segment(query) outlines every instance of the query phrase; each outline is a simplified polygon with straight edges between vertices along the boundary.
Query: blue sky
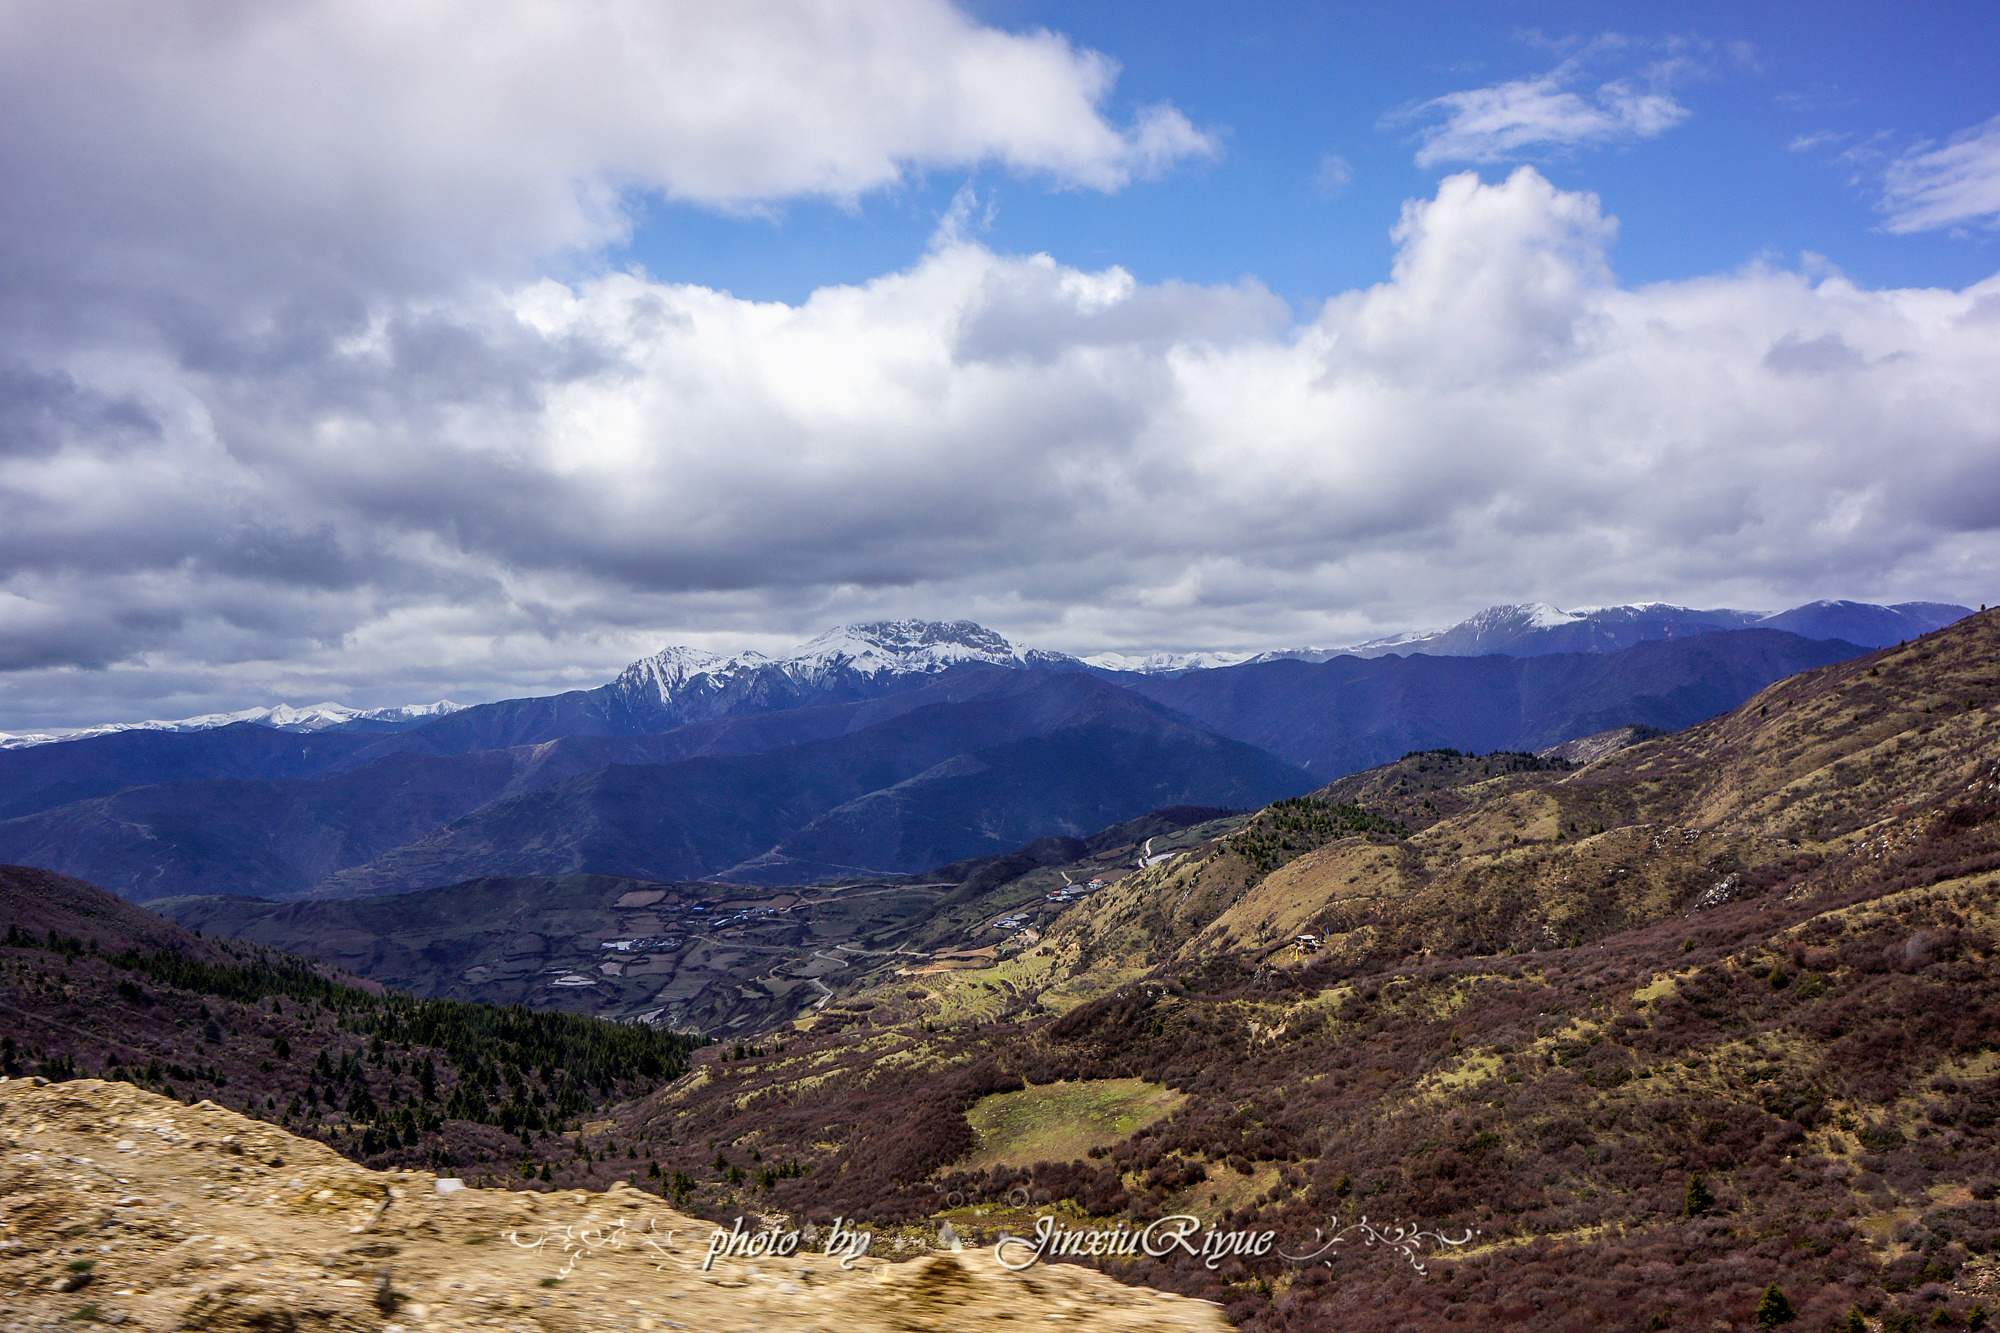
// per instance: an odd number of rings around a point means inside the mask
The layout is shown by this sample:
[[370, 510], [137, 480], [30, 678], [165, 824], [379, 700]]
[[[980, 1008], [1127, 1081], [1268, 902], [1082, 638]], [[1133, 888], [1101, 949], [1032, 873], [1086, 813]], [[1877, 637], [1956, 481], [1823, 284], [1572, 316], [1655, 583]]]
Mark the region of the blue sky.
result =
[[1455, 621], [1490, 604], [1651, 602], [1775, 609], [1821, 598], [2000, 602], [2000, 26], [1990, 5], [1163, 5], [982, 0], [307, 0], [218, 8], [204, 0], [22, 0], [0, 18], [0, 626], [0, 732], [333, 700], [359, 707], [516, 696], [596, 683], [663, 645], [782, 649], [840, 622], [911, 616], [976, 619], [1025, 644], [1073, 652], [1328, 647]]
[[[1532, 162], [1559, 187], [1597, 192], [1622, 225], [1614, 259], [1626, 283], [1676, 279], [1817, 253], [1866, 286], [1965, 286], [2000, 269], [2000, 238], [1984, 225], [1897, 235], [1883, 230], [1881, 171], [1894, 156], [2000, 113], [2000, 15], [1990, 5], [1738, 4], [1141, 4], [1104, 0], [1084, 6], [990, 0], [969, 10], [1006, 30], [1052, 29], [1118, 60], [1122, 69], [1106, 111], [1116, 121], [1151, 103], [1170, 102], [1221, 141], [1221, 154], [1113, 194], [1062, 188], [1000, 169], [916, 173], [908, 185], [849, 203], [793, 202], [751, 219], [694, 206], [649, 205], [629, 247], [605, 258], [641, 264], [657, 276], [712, 284], [752, 299], [798, 300], [824, 284], [861, 281], [914, 260], [960, 187], [970, 181], [992, 214], [986, 241], [1002, 251], [1045, 252], [1083, 268], [1119, 264], [1144, 281], [1230, 282], [1248, 274], [1298, 306], [1383, 279], [1393, 251], [1388, 232], [1404, 199], [1429, 195], [1440, 175], [1471, 165], [1491, 176], [1513, 162]], [[1497, 162], [1416, 164], [1421, 132], [1436, 116], [1395, 117], [1451, 92], [1548, 76], [1582, 52], [1563, 87], [1583, 94], [1672, 60], [1684, 67], [1661, 83], [1687, 116], [1670, 130], [1576, 145], [1531, 144]]]

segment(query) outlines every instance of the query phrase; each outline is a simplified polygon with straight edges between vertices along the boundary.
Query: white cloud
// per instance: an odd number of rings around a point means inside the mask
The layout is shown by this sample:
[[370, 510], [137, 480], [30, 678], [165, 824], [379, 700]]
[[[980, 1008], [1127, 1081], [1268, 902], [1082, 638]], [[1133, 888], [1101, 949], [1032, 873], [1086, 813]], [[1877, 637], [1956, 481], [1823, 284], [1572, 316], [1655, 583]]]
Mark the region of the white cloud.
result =
[[2000, 353], [2000, 278], [1963, 290], [1865, 290], [1844, 279], [1762, 268], [1627, 290], [1606, 258], [1616, 228], [1592, 196], [1561, 191], [1526, 167], [1493, 185], [1459, 174], [1403, 211], [1393, 274], [1296, 324], [1261, 287], [1146, 284], [948, 235], [912, 268], [786, 306], [630, 275], [521, 284], [385, 309], [366, 335], [271, 360], [107, 353], [93, 341], [36, 377], [0, 382], [1, 460], [0, 730], [331, 696], [358, 704], [518, 693], [595, 680], [666, 639], [721, 647], [785, 642], [840, 619], [886, 613], [972, 615], [1033, 644], [1077, 650], [1165, 644], [1240, 647], [1344, 641], [1509, 600], [1777, 605], [1827, 594], [1984, 600], [2000, 545], [2000, 408], [1990, 384]]
[[258, 4], [165, 0], [30, 0], [0, 9], [0, 171], [0, 241], [26, 272], [75, 276], [75, 290], [119, 289], [122, 318], [137, 290], [177, 308], [247, 299], [363, 306], [384, 292], [438, 291], [515, 274], [550, 252], [594, 247], [623, 235], [631, 192], [725, 208], [755, 208], [806, 195], [845, 200], [899, 183], [915, 171], [990, 163], [1059, 186], [1111, 191], [1217, 146], [1170, 106], [1149, 107], [1121, 129], [1101, 109], [1117, 74], [1115, 63], [1047, 31], [1016, 35], [981, 26], [944, 0], [755, 0], [279, 0]]
[[1334, 197], [1344, 192], [1352, 179], [1352, 166], [1346, 159], [1338, 154], [1327, 154], [1322, 159], [1318, 170], [1315, 175], [1315, 183], [1320, 192], [1327, 197]]
[[1891, 232], [1908, 233], [1971, 223], [1991, 228], [2000, 225], [2000, 115], [1958, 133], [1942, 146], [1924, 145], [1902, 154], [1888, 165], [1881, 204], [1888, 217], [1887, 227]]
[[1391, 119], [1398, 121], [1440, 119], [1425, 129], [1415, 162], [1425, 168], [1448, 162], [1487, 163], [1518, 159], [1533, 152], [1631, 142], [1655, 137], [1683, 122], [1691, 113], [1668, 92], [1667, 83], [1688, 70], [1688, 59], [1680, 54], [1651, 66], [1642, 82], [1625, 79], [1606, 81], [1593, 90], [1571, 91], [1590, 59], [1602, 51], [1628, 45], [1621, 39], [1605, 38], [1591, 44], [1546, 75], [1447, 94], [1425, 102]]

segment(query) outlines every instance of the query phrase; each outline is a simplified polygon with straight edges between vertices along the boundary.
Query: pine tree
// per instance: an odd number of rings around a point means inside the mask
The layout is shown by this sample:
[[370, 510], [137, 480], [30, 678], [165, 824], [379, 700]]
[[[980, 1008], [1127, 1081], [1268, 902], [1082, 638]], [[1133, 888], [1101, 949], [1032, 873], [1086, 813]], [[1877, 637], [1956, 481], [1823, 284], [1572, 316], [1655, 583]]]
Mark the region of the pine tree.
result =
[[1714, 1202], [1712, 1193], [1701, 1176], [1695, 1175], [1689, 1178], [1685, 1199], [1686, 1214], [1691, 1217], [1704, 1213]]
[[1765, 1290], [1755, 1312], [1754, 1318], [1760, 1328], [1769, 1329], [1796, 1320], [1797, 1313], [1789, 1299], [1776, 1283], [1771, 1283]]

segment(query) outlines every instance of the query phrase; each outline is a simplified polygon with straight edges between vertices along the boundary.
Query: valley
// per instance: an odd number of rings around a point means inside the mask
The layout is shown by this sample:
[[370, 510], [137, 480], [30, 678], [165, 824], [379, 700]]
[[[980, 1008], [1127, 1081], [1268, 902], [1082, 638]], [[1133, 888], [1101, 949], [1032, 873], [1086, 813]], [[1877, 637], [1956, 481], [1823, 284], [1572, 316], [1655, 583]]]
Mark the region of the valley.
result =
[[830, 993], [824, 979], [871, 967], [887, 940], [937, 901], [946, 885], [879, 883], [787, 890], [705, 884], [667, 884], [602, 876], [573, 876], [548, 879], [492, 879], [406, 895], [286, 905], [239, 899], [178, 899], [153, 906], [192, 928], [307, 955], [415, 994], [598, 1015], [678, 1031], [755, 1032], [822, 1004]]
[[1050, 838], [1016, 853], [943, 867], [933, 876], [779, 888], [697, 882], [666, 883], [610, 876], [483, 879], [441, 889], [378, 897], [284, 904], [234, 897], [183, 897], [148, 905], [189, 928], [320, 960], [344, 971], [423, 996], [565, 1011], [719, 1036], [759, 1032], [824, 1006], [833, 996], [906, 971], [925, 974], [975, 966], [1026, 948], [1071, 904], [1134, 870], [1150, 845], [1163, 856], [1241, 820], [1224, 810], [1190, 807], [1156, 813], [1082, 839]]

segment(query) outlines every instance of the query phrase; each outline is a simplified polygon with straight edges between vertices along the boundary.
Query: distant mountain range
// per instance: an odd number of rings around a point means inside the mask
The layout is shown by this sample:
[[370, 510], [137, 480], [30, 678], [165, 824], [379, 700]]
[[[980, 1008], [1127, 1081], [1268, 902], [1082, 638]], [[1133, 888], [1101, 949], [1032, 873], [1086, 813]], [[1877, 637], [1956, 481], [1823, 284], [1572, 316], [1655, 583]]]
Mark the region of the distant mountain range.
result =
[[450, 701], [360, 710], [329, 701], [301, 708], [283, 704], [178, 719], [104, 724], [66, 732], [0, 733], [0, 751], [133, 731], [194, 732], [248, 723], [295, 733], [349, 732], [383, 734], [422, 728], [448, 715], [464, 714], [453, 728], [429, 730], [424, 745], [438, 753], [529, 743], [558, 736], [651, 734], [702, 721], [829, 702], [850, 702], [897, 693], [912, 676], [932, 676], [967, 665], [1140, 675], [1172, 675], [1280, 660], [1323, 662], [1337, 657], [1535, 655], [1612, 652], [1641, 642], [1756, 627], [1875, 648], [1925, 634], [1970, 614], [1969, 607], [1917, 601], [1885, 606], [1846, 601], [1821, 601], [1779, 612], [1699, 610], [1655, 602], [1564, 611], [1544, 603], [1491, 607], [1444, 630], [1413, 632], [1340, 647], [1240, 652], [1216, 650], [1077, 656], [1018, 647], [976, 622], [887, 621], [840, 626], [779, 657], [751, 650], [729, 656], [677, 645], [633, 663], [603, 687], [467, 707]]
[[1915, 602], [1886, 606], [1828, 599], [1781, 611], [1702, 610], [1652, 602], [1563, 611], [1546, 603], [1494, 606], [1443, 630], [1411, 632], [1339, 647], [1283, 649], [1258, 653], [1209, 652], [1093, 655], [1082, 660], [1094, 668], [1121, 673], [1167, 674], [1277, 660], [1328, 661], [1338, 657], [1536, 655], [1611, 652], [1643, 642], [1750, 628], [1783, 630], [1810, 639], [1840, 640], [1869, 648], [1885, 647], [1939, 629], [1972, 613], [1969, 608], [1945, 603]]
[[104, 724], [78, 730], [49, 733], [0, 733], [0, 749], [19, 748], [131, 731], [186, 732], [212, 730], [241, 723], [251, 723], [286, 732], [313, 733], [324, 731], [387, 732], [421, 725], [458, 710], [464, 706], [443, 700], [434, 703], [359, 710], [328, 701], [300, 708], [286, 705], [250, 708], [234, 712], [202, 715], [183, 719]]
[[1248, 663], [1229, 669], [1132, 678], [1127, 687], [1225, 734], [1260, 748], [1329, 779], [1393, 760], [1410, 751], [1442, 747], [1474, 751], [1535, 751], [1626, 724], [1676, 730], [1729, 709], [1776, 679], [1858, 655], [1864, 649], [1840, 640], [1812, 640], [1778, 630], [1746, 629], [1641, 643], [1611, 652], [1529, 656], [1336, 658], [1323, 663], [1283, 660]]
[[[1074, 835], [1169, 806], [1252, 807], [1419, 748], [1536, 750], [1620, 726], [1678, 729], [1727, 709], [1775, 680], [1955, 616], [1959, 608], [1822, 603], [1735, 626], [1727, 614], [1651, 606], [1568, 613], [1544, 607], [1498, 608], [1425, 642], [1436, 651], [1283, 657], [1173, 669], [1155, 662], [1128, 671], [1019, 647], [973, 622], [886, 621], [838, 628], [789, 654], [720, 656], [676, 647], [633, 664], [606, 685], [547, 697], [363, 713], [259, 710], [223, 725], [161, 724], [0, 751], [0, 859], [81, 876], [139, 902], [197, 892], [288, 899], [393, 893], [488, 876], [596, 874], [778, 885], [912, 873], [1056, 834]], [[1858, 639], [1824, 637], [1843, 626]]]
[[752, 651], [727, 657], [674, 646], [630, 665], [607, 685], [545, 697], [502, 701], [465, 708], [396, 742], [395, 749], [410, 745], [441, 754], [538, 743], [563, 737], [652, 735], [720, 719], [882, 699], [967, 670], [1084, 671], [1079, 659], [1015, 647], [997, 633], [968, 621], [942, 623], [905, 620], [846, 625], [813, 639], [790, 654], [774, 657]]
[[1655, 602], [1564, 611], [1544, 603], [1491, 607], [1445, 630], [1417, 631], [1340, 647], [1239, 652], [1216, 650], [1133, 654], [1110, 652], [1083, 657], [1018, 647], [976, 622], [885, 621], [840, 626], [781, 656], [751, 650], [729, 656], [677, 645], [633, 663], [603, 687], [468, 707], [448, 701], [359, 711], [330, 701], [301, 708], [283, 704], [172, 720], [105, 724], [68, 732], [0, 733], [0, 749], [20, 748], [136, 730], [180, 732], [210, 730], [247, 722], [285, 731], [389, 733], [424, 727], [447, 715], [466, 713], [452, 729], [428, 729], [425, 745], [440, 753], [527, 743], [558, 736], [650, 734], [701, 721], [819, 703], [858, 701], [896, 693], [913, 677], [931, 676], [967, 665], [1140, 675], [1169, 675], [1280, 660], [1325, 662], [1337, 657], [1533, 655], [1610, 652], [1646, 641], [1757, 627], [1876, 648], [1928, 633], [1972, 613], [1968, 607], [1924, 601], [1885, 606], [1847, 601], [1820, 601], [1778, 612], [1699, 610]]
[[315, 737], [310, 748], [249, 724], [181, 737], [132, 733], [0, 754], [0, 785], [17, 816], [0, 823], [0, 860], [82, 875], [137, 902], [196, 892], [276, 898], [352, 896], [448, 885], [484, 875], [607, 873], [657, 879], [727, 878], [764, 884], [903, 873], [1006, 850], [1046, 833], [1081, 833], [1167, 805], [1255, 806], [1313, 785], [1303, 770], [1088, 673], [1002, 668], [981, 662], [961, 665], [936, 677], [902, 676], [913, 687], [895, 699], [851, 701], [714, 721], [643, 736], [561, 736], [503, 748], [459, 749], [463, 734], [431, 753], [424, 730], [387, 738]]

